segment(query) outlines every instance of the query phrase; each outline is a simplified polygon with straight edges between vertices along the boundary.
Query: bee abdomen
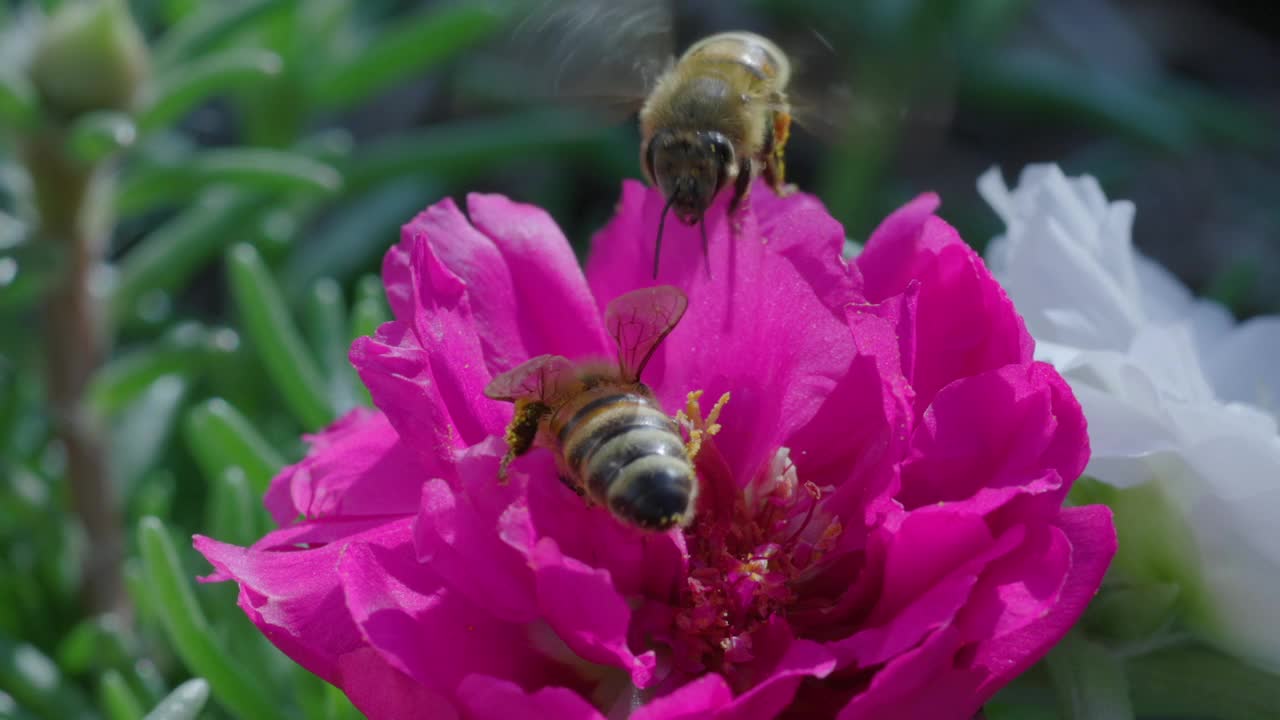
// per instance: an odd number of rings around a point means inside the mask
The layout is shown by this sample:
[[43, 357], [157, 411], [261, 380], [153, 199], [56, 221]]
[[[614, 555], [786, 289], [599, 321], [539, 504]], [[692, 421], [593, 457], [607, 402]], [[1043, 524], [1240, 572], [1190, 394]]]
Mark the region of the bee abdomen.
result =
[[610, 510], [616, 515], [638, 526], [648, 529], [666, 529], [685, 521], [692, 511], [695, 494], [694, 471], [685, 456], [653, 454], [640, 457], [622, 468], [609, 488], [607, 503]]
[[597, 399], [577, 411], [561, 432], [562, 451], [566, 464], [576, 472], [590, 497], [606, 506], [622, 519], [642, 527], [658, 529], [672, 526], [688, 515], [694, 494], [695, 478], [683, 442], [672, 420], [646, 400], [636, 402], [636, 396], [621, 395]]

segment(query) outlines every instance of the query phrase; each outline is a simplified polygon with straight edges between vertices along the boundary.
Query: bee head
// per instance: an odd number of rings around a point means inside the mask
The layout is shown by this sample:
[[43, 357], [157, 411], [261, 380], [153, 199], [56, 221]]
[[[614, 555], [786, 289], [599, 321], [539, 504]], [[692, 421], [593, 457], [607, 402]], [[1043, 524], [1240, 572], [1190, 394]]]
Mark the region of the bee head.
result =
[[681, 131], [663, 130], [653, 134], [644, 153], [644, 168], [650, 180], [660, 188], [675, 214], [686, 226], [698, 223], [718, 192], [729, 180], [736, 165], [734, 149], [731, 142], [722, 133], [711, 131]]

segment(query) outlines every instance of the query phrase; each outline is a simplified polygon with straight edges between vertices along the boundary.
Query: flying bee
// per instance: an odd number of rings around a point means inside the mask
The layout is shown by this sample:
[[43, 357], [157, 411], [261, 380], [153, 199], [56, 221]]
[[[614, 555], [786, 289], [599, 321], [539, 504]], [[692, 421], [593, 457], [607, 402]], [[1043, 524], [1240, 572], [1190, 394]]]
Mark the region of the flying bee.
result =
[[661, 190], [666, 200], [656, 237], [653, 275], [658, 275], [663, 227], [668, 210], [674, 209], [677, 218], [687, 225], [700, 224], [704, 257], [708, 254], [704, 215], [721, 189], [732, 185], [731, 213], [747, 197], [753, 179], [761, 173], [775, 192], [786, 195], [784, 153], [790, 131], [791, 117], [786, 91], [792, 70], [788, 58], [772, 41], [750, 32], [730, 32], [713, 35], [694, 44], [659, 78], [640, 111], [641, 165], [646, 179]]
[[742, 206], [756, 177], [763, 176], [775, 193], [787, 194], [784, 157], [797, 101], [805, 109], [796, 123], [817, 131], [845, 114], [830, 101], [835, 95], [823, 87], [820, 102], [802, 78], [793, 78], [794, 59], [803, 62], [804, 50], [788, 55], [772, 40], [749, 31], [724, 32], [705, 37], [676, 57], [673, 9], [662, 0], [515, 0], [524, 8], [514, 33], [503, 43], [505, 51], [522, 56], [519, 69], [544, 68], [553, 76], [551, 94], [564, 104], [585, 105], [617, 120], [638, 110], [641, 140], [639, 158], [643, 177], [663, 193], [665, 204], [658, 224], [653, 265], [654, 278], [658, 275], [665, 219], [670, 211], [686, 226], [700, 225], [704, 258], [707, 254], [707, 229], [703, 217], [721, 192], [731, 187], [730, 211]]
[[652, 391], [640, 379], [642, 371], [664, 338], [674, 329], [687, 308], [687, 297], [676, 287], [664, 286], [635, 290], [614, 299], [606, 309], [605, 322], [618, 347], [617, 363], [606, 362], [578, 364], [560, 356], [542, 354], [493, 379], [484, 391], [489, 398], [515, 403], [516, 411], [506, 433], [508, 450], [499, 469], [503, 479], [512, 460], [539, 445], [554, 451], [562, 481], [591, 502], [603, 505], [622, 522], [647, 530], [664, 530], [691, 521], [697, 494], [697, 477], [676, 421], [661, 410]]

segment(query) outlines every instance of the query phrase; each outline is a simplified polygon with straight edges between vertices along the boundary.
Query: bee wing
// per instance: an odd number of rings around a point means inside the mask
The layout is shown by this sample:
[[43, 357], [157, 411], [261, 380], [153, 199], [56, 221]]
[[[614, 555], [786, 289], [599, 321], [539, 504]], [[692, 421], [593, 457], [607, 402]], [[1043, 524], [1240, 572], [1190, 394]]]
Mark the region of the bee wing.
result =
[[511, 402], [522, 399], [538, 400], [553, 405], [572, 388], [577, 376], [576, 366], [566, 358], [556, 355], [542, 355], [530, 359], [518, 366], [493, 378], [484, 391], [485, 396], [497, 400]]
[[804, 34], [779, 41], [792, 63], [792, 74], [787, 90], [788, 108], [794, 123], [824, 143], [835, 144], [847, 141], [852, 133], [862, 130], [909, 126], [918, 129], [940, 129], [949, 124], [952, 113], [952, 96], [940, 91], [932, 93], [928, 105], [907, 105], [907, 99], [893, 94], [894, 88], [885, 88], [883, 83], [863, 82], [854, 72], [855, 61], [849, 50], [835, 45], [816, 29], [810, 29]]
[[663, 71], [673, 62], [674, 44], [673, 12], [668, 3], [639, 0], [505, 0], [512, 4], [512, 25], [501, 41], [505, 54], [524, 75], [526, 94], [542, 94], [616, 115], [617, 110], [637, 110]]
[[619, 364], [623, 378], [637, 383], [645, 366], [660, 343], [676, 326], [687, 308], [688, 301], [686, 295], [678, 288], [671, 286], [659, 286], [636, 290], [617, 297], [609, 305], [605, 313], [605, 325], [617, 343]]

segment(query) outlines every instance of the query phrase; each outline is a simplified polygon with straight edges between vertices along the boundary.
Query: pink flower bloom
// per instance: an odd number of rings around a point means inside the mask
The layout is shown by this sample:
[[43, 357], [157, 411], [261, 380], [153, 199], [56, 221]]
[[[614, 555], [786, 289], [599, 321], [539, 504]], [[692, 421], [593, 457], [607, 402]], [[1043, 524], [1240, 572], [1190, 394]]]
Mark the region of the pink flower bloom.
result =
[[372, 718], [766, 718], [786, 712], [851, 719], [969, 719], [995, 691], [1038, 659], [1071, 627], [1097, 589], [1116, 546], [1110, 515], [1103, 507], [1060, 507], [1089, 456], [1084, 418], [1068, 387], [1050, 366], [1032, 361], [1032, 342], [1008, 298], [953, 229], [934, 215], [936, 196], [921, 196], [888, 218], [851, 265], [841, 260], [843, 230], [810, 195], [779, 199], [761, 186], [731, 232], [722, 199], [709, 215], [711, 278], [705, 272], [697, 230], [668, 223], [659, 282], [684, 288], [690, 309], [645, 369], [645, 378], [668, 413], [682, 409], [688, 392], [731, 393], [716, 434], [696, 457], [701, 486], [697, 517], [687, 529], [648, 534], [625, 526], [563, 486], [549, 451], [539, 449], [515, 461], [508, 484], [496, 480], [511, 406], [482, 396], [490, 378], [537, 354], [550, 353], [577, 359], [613, 356], [601, 310], [621, 293], [650, 285], [653, 244], [662, 198], [629, 182], [614, 220], [596, 238], [585, 278], [561, 232], [544, 212], [494, 196], [471, 195], [466, 216], [447, 200], [414, 218], [384, 261], [384, 280], [396, 320], [354, 343], [350, 356], [380, 409], [355, 411], [310, 440], [310, 454], [277, 476], [265, 501], [281, 527], [247, 549], [197, 536], [195, 545], [217, 569], [211, 579], [239, 582], [241, 607], [272, 642], [311, 671], [340, 687]]

